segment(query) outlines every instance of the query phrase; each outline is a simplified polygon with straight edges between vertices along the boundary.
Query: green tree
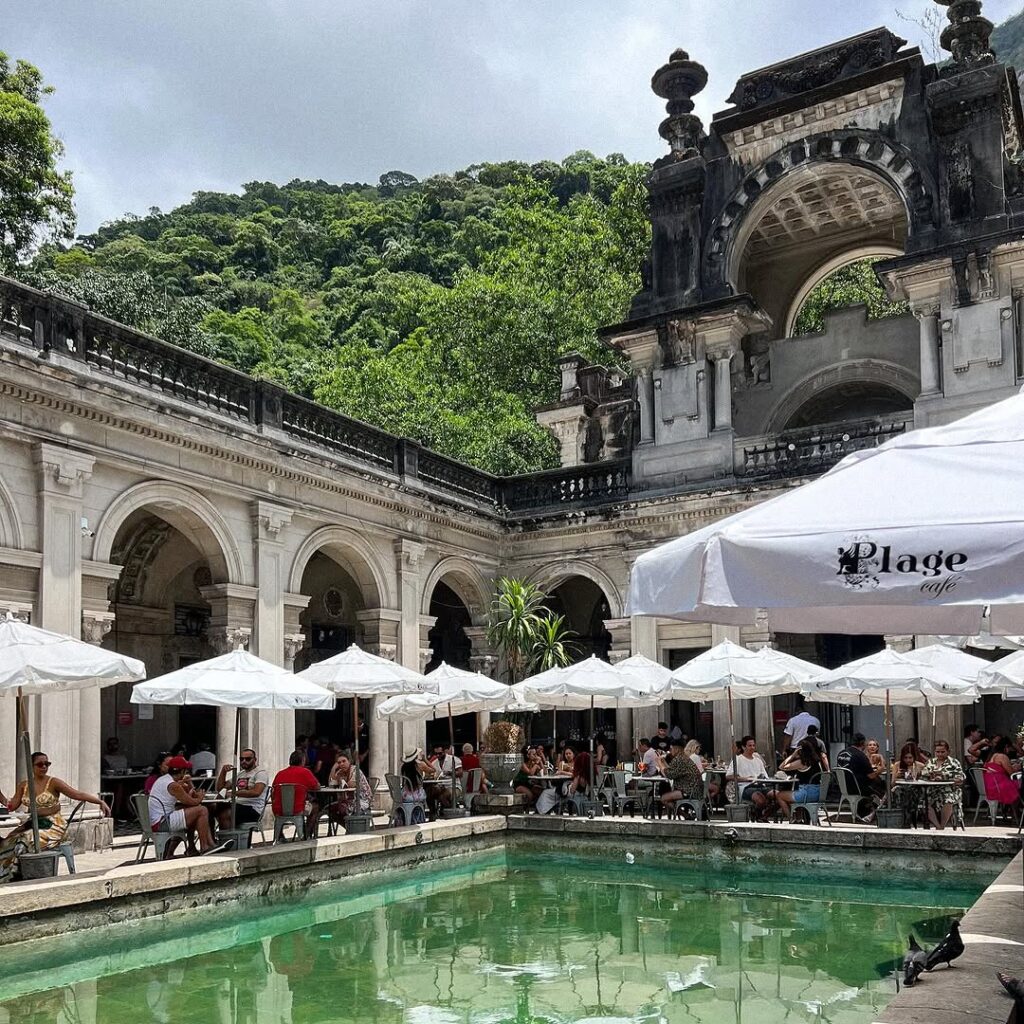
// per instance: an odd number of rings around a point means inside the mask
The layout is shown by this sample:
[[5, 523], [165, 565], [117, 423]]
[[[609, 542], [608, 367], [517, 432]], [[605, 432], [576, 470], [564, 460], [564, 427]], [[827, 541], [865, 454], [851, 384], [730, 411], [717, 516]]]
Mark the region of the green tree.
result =
[[43, 98], [53, 90], [44, 84], [41, 72], [31, 64], [19, 59], [12, 71], [9, 55], [0, 50], [0, 269], [10, 272], [35, 244], [50, 240], [58, 242], [72, 235], [75, 225], [71, 172], [58, 170], [58, 164], [63, 152], [63, 145], [53, 134], [50, 122], [41, 105]]
[[821, 280], [808, 295], [800, 309], [794, 325], [793, 335], [797, 336], [824, 331], [826, 315], [830, 311], [860, 304], [865, 305], [868, 318], [877, 319], [902, 315], [909, 310], [907, 303], [891, 301], [878, 281], [873, 265], [879, 260], [870, 258], [851, 263], [837, 269]]
[[575, 646], [570, 642], [576, 634], [564, 626], [564, 616], [549, 613], [540, 617], [537, 622], [535, 638], [531, 650], [532, 656], [530, 670], [536, 672], [569, 665], [575, 652]]
[[509, 684], [515, 684], [521, 680], [532, 663], [534, 646], [537, 641], [545, 594], [533, 584], [515, 578], [503, 577], [498, 581], [487, 624], [487, 640], [504, 657]]

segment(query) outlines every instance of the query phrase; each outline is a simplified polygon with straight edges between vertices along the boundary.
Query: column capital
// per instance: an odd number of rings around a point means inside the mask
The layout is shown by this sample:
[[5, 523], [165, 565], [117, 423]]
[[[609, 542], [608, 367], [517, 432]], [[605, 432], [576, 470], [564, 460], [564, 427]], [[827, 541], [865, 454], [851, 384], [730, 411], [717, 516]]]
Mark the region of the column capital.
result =
[[40, 473], [40, 481], [44, 490], [80, 498], [84, 484], [90, 479], [95, 462], [93, 457], [66, 447], [43, 442], [33, 445], [33, 460]]
[[285, 667], [291, 669], [297, 656], [306, 644], [306, 635], [301, 633], [288, 633], [284, 635], [284, 648], [283, 652]]
[[415, 572], [421, 564], [426, 551], [426, 546], [422, 543], [406, 538], [399, 538], [393, 541], [393, 547], [400, 572]]
[[208, 635], [209, 643], [218, 656], [229, 653], [240, 648], [248, 650], [252, 634], [251, 627], [226, 627], [210, 628]]
[[282, 531], [290, 524], [294, 514], [293, 510], [273, 503], [260, 500], [251, 502], [251, 512], [255, 535], [258, 540], [270, 542], [278, 542]]
[[6, 618], [10, 616], [16, 620], [27, 625], [30, 621], [32, 610], [32, 605], [13, 602], [0, 602], [0, 618]]
[[115, 612], [109, 612], [89, 610], [84, 610], [82, 615], [81, 638], [86, 642], [97, 646], [101, 645], [104, 639], [112, 630], [116, 617]]

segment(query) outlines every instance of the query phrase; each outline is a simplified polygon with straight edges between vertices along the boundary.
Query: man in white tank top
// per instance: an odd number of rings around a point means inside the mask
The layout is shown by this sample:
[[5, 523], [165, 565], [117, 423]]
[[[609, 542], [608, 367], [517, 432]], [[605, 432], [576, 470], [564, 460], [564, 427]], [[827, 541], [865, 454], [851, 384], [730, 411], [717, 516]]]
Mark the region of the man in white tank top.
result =
[[170, 759], [168, 772], [157, 780], [149, 793], [149, 817], [153, 830], [162, 832], [186, 830], [197, 835], [201, 854], [217, 852], [231, 848], [233, 841], [229, 840], [220, 844], [214, 844], [207, 810], [202, 804], [202, 797], [186, 785], [191, 764], [185, 758], [178, 756]]

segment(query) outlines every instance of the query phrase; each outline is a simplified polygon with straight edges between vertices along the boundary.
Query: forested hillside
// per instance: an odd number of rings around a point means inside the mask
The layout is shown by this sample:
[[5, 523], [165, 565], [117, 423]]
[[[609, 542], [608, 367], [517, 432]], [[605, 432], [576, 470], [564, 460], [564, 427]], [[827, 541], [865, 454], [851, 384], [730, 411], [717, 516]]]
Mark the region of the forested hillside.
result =
[[991, 38], [991, 45], [1000, 60], [1015, 67], [1019, 75], [1024, 72], [1024, 11], [996, 27]]
[[596, 343], [595, 328], [622, 318], [639, 283], [639, 269], [649, 243], [643, 168], [615, 155], [602, 160], [581, 151], [559, 163], [484, 164], [422, 181], [397, 171], [383, 175], [376, 186], [294, 181], [285, 186], [253, 181], [236, 194], [202, 192], [184, 207], [109, 223], [68, 250], [46, 249], [23, 275], [33, 283], [78, 297], [99, 312], [317, 399], [333, 407], [495, 472], [514, 473], [557, 464], [555, 442], [533, 422], [531, 408], [558, 396], [557, 356], [573, 349], [607, 362], [609, 354]]

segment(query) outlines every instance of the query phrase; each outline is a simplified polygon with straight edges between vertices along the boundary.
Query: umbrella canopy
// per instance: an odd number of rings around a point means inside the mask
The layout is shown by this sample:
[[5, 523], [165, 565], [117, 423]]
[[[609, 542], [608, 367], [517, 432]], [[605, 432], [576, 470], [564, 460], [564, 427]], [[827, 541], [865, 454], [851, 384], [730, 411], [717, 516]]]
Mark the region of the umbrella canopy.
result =
[[614, 667], [618, 672], [627, 674], [643, 683], [666, 686], [672, 675], [671, 669], [641, 654], [637, 654], [616, 663]]
[[435, 685], [437, 693], [419, 692], [390, 697], [377, 708], [377, 716], [383, 719], [400, 720], [412, 720], [487, 711], [502, 711], [517, 700], [509, 685], [491, 679], [479, 673], [462, 670], [443, 663], [427, 675], [426, 679]]
[[196, 704], [254, 709], [324, 710], [334, 708], [335, 696], [323, 687], [242, 650], [236, 650], [225, 655], [193, 664], [133, 687], [131, 702], [136, 704], [191, 705]]
[[123, 681], [135, 681], [145, 678], [145, 666], [142, 662], [73, 638], [28, 625], [11, 617], [0, 623], [0, 691], [20, 691], [25, 695], [46, 693], [110, 685]]
[[803, 691], [808, 699], [843, 704], [882, 706], [891, 705], [917, 707], [972, 704], [979, 696], [976, 687], [939, 668], [914, 659], [914, 651], [904, 654], [887, 648], [874, 654], [851, 662], [828, 673], [818, 681], [805, 684]]
[[725, 640], [689, 661], [671, 674], [671, 699], [698, 701], [727, 699], [731, 696], [740, 700], [799, 692], [802, 682], [819, 676], [822, 670], [791, 656], [780, 657], [778, 652], [766, 647], [755, 651]]
[[579, 710], [591, 708], [631, 708], [657, 705], [670, 698], [665, 683], [656, 680], [642, 679], [594, 656], [583, 661], [566, 667], [553, 668], [522, 681], [512, 688], [520, 701], [535, 703], [548, 709]]
[[1024, 699], [1024, 650], [1016, 651], [993, 663], [986, 663], [984, 668], [979, 672], [977, 686], [982, 694], [1000, 695], [1008, 699]]
[[296, 676], [325, 688], [342, 697], [387, 697], [400, 694], [437, 692], [437, 683], [420, 673], [389, 660], [366, 652], [353, 644], [345, 651], [312, 665]]
[[943, 643], [938, 643], [916, 648], [909, 653], [914, 661], [942, 670], [968, 683], [977, 685], [979, 673], [992, 664], [987, 660], [967, 653], [954, 646]]
[[1024, 459], [1024, 395], [1018, 395], [948, 425], [910, 432], [877, 448], [852, 454], [820, 479], [641, 555], [633, 566], [628, 613], [752, 625], [758, 608], [767, 609], [769, 628], [796, 632], [976, 634], [986, 605], [991, 605], [991, 630], [1000, 634], [1024, 634], [1024, 475], [1018, 470]]

